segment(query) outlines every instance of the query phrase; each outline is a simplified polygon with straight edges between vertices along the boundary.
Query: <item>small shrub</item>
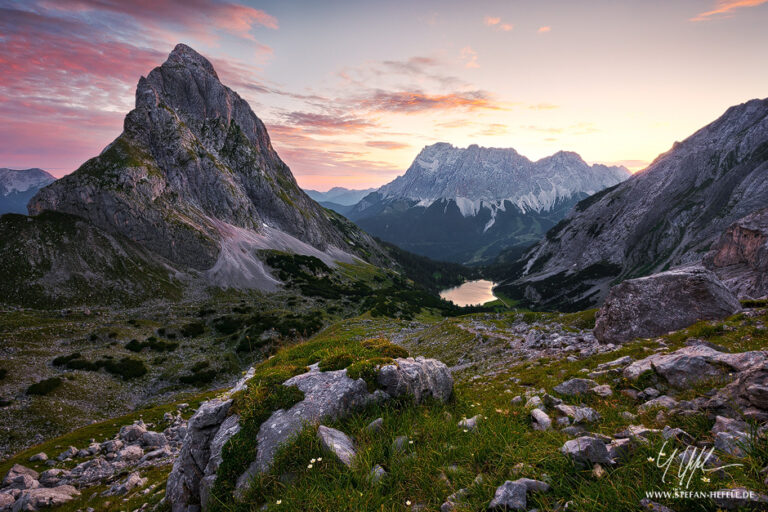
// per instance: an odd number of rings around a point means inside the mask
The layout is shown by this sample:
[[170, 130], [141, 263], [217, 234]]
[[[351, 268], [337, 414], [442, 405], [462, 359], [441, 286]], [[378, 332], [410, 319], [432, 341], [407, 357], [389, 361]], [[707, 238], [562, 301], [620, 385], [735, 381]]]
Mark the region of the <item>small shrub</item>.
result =
[[145, 345], [137, 340], [133, 338], [130, 342], [125, 345], [125, 348], [130, 351], [135, 352], [141, 352]]
[[66, 356], [60, 356], [53, 359], [52, 364], [55, 366], [66, 366], [72, 361], [78, 359], [82, 357], [79, 352], [75, 352]]
[[377, 376], [377, 367], [389, 364], [393, 362], [392, 358], [378, 357], [373, 359], [362, 360], [354, 363], [347, 368], [347, 376], [352, 379], [362, 378], [366, 383], [369, 391], [372, 392], [378, 387], [376, 376]]
[[135, 379], [146, 374], [148, 370], [141, 360], [131, 358], [123, 358], [117, 361], [105, 360], [97, 361], [96, 365], [102, 366], [111, 374], [120, 376], [125, 380]]
[[2, 381], [6, 377], [8, 373], [7, 369], [1, 368], [0, 369], [0, 381]]
[[33, 395], [44, 396], [49, 394], [62, 385], [63, 380], [57, 377], [46, 379], [34, 384], [30, 385], [27, 389], [27, 395]]
[[181, 327], [180, 331], [183, 336], [188, 337], [196, 337], [202, 335], [205, 331], [205, 324], [201, 322], [191, 322]]
[[322, 371], [329, 371], [340, 370], [348, 367], [359, 359], [345, 353], [330, 355], [319, 362], [319, 369]]

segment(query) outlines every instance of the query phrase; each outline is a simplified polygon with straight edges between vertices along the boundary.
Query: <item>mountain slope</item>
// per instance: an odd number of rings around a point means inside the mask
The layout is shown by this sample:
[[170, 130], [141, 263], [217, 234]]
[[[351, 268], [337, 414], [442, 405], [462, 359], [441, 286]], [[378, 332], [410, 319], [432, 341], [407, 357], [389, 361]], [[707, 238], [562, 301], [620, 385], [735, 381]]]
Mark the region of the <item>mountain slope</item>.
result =
[[364, 190], [349, 189], [342, 187], [334, 187], [325, 192], [308, 189], [304, 189], [308, 196], [319, 203], [333, 203], [344, 206], [351, 206], [359, 202], [363, 197], [376, 190], [375, 188], [363, 189]]
[[55, 178], [45, 171], [37, 168], [18, 170], [4, 168], [0, 168], [0, 215], [7, 213], [19, 213], [26, 214], [27, 210], [26, 206], [30, 199], [43, 187], [55, 181]]
[[320, 207], [300, 189], [290, 171], [272, 147], [266, 128], [239, 95], [221, 83], [211, 63], [186, 45], [177, 45], [164, 64], [138, 81], [135, 109], [125, 117], [124, 132], [97, 156], [72, 173], [39, 192], [28, 204], [31, 215], [50, 210], [80, 216], [106, 232], [122, 235], [178, 266], [205, 272], [211, 284], [271, 289], [276, 283], [255, 254], [257, 250], [270, 248], [315, 255], [330, 263], [334, 260], [352, 261], [354, 255], [376, 261], [382, 254], [373, 240], [339, 216]]
[[513, 149], [483, 148], [473, 145], [463, 149], [444, 143], [438, 143], [423, 149], [405, 174], [364, 198], [345, 215], [368, 232], [411, 251], [434, 258], [460, 262], [474, 262], [490, 259], [509, 247], [527, 247], [535, 242], [564, 216], [577, 201], [619, 182], [628, 176], [626, 169], [599, 165], [589, 166], [575, 153], [561, 152], [534, 162], [519, 154]]
[[768, 204], [768, 99], [751, 101], [728, 109], [721, 117], [660, 156], [644, 171], [619, 184], [579, 203], [570, 215], [548, 233], [546, 237], [507, 271], [503, 291], [538, 307], [573, 309], [595, 304], [604, 297], [610, 282], [645, 275], [674, 266], [700, 261], [712, 244], [732, 222]]

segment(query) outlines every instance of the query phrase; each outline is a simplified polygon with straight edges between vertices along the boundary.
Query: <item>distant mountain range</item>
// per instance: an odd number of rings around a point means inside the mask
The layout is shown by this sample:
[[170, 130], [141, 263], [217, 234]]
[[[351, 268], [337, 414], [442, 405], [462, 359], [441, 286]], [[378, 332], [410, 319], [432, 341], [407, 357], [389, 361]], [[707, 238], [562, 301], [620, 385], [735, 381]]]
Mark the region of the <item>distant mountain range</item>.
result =
[[24, 169], [18, 170], [6, 168], [0, 168], [0, 215], [7, 213], [18, 213], [27, 214], [27, 202], [43, 187], [55, 181], [57, 179], [45, 171], [38, 168]]
[[39, 190], [29, 203], [30, 218], [11, 215], [0, 218], [0, 272], [7, 277], [0, 285], [0, 291], [9, 302], [32, 303], [32, 296], [48, 296], [48, 303], [64, 302], [69, 298], [89, 300], [126, 296], [135, 301], [175, 293], [191, 282], [212, 286], [276, 290], [281, 283], [262, 262], [264, 249], [315, 256], [333, 267], [337, 261], [352, 262], [357, 258], [373, 262], [390, 262], [373, 239], [342, 217], [319, 206], [299, 188], [290, 170], [273, 149], [265, 126], [238, 94], [222, 84], [210, 61], [182, 43], [171, 52], [166, 62], [138, 81], [135, 109], [126, 115], [123, 132], [97, 156], [84, 163], [79, 169]]
[[768, 99], [750, 101], [730, 108], [719, 118], [657, 158], [648, 168], [616, 186], [604, 190], [580, 202], [568, 216], [546, 234], [545, 238], [501, 274], [505, 281], [498, 289], [530, 306], [547, 309], [576, 310], [598, 304], [605, 296], [611, 284], [628, 278], [646, 275], [676, 266], [700, 262], [711, 246], [732, 223], [768, 205]]
[[630, 175], [626, 168], [600, 165], [588, 165], [577, 153], [561, 152], [534, 162], [511, 149], [487, 148], [472, 145], [466, 148], [458, 148], [446, 143], [437, 143], [422, 150], [404, 175], [366, 196], [344, 214], [371, 234], [415, 253], [442, 260], [469, 263], [489, 261], [506, 249], [522, 251], [540, 239], [547, 230], [559, 222], [578, 201], [626, 179]]
[[312, 199], [322, 204], [323, 202], [333, 203], [344, 206], [350, 206], [359, 202], [363, 197], [376, 190], [375, 188], [363, 189], [364, 190], [349, 189], [341, 187], [334, 187], [326, 192], [322, 192], [309, 189], [304, 190]]

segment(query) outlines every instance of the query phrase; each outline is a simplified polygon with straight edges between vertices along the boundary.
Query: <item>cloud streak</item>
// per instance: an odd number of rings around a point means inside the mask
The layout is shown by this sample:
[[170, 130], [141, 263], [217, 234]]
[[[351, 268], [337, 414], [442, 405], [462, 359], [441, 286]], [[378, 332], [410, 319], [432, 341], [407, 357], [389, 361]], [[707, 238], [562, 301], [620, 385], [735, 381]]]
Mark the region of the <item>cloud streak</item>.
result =
[[733, 15], [732, 11], [743, 8], [754, 7], [759, 6], [768, 2], [768, 0], [718, 0], [713, 9], [703, 12], [692, 18], [690, 21], [705, 21], [710, 20], [716, 17], [729, 17]]

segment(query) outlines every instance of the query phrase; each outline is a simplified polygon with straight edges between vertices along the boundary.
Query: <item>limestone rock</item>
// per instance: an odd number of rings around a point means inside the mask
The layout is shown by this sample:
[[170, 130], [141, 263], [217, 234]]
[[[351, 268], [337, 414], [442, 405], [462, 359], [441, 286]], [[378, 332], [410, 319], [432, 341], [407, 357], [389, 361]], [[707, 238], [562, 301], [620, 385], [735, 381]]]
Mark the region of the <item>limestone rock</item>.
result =
[[554, 387], [554, 391], [566, 396], [579, 396], [588, 394], [592, 388], [598, 386], [598, 383], [590, 379], [574, 378], [562, 383]]
[[540, 409], [536, 408], [531, 411], [531, 416], [533, 420], [533, 428], [536, 430], [540, 430], [545, 431], [551, 429], [552, 423], [551, 419], [545, 412]]
[[445, 403], [453, 393], [453, 379], [446, 365], [438, 360], [418, 357], [416, 359], [410, 358], [396, 358], [395, 364], [383, 366], [378, 370], [377, 379], [379, 384], [386, 393], [393, 397], [406, 395], [414, 397], [416, 404], [429, 397]]
[[591, 468], [594, 463], [609, 464], [613, 462], [610, 457], [605, 443], [601, 440], [597, 438], [588, 436], [584, 436], [567, 441], [561, 449], [562, 454], [569, 456], [576, 463], [586, 465]]
[[683, 267], [641, 278], [627, 280], [613, 287], [596, 317], [594, 334], [601, 343], [623, 343], [634, 339], [656, 336], [687, 327], [700, 320], [721, 320], [741, 310], [740, 302], [718, 279], [715, 274], [701, 267]]
[[765, 352], [757, 351], [738, 353], [727, 353], [718, 351], [706, 345], [699, 344], [684, 347], [669, 354], [655, 354], [633, 363], [624, 369], [623, 376], [632, 382], [647, 372], [654, 372], [664, 379], [671, 386], [678, 389], [686, 389], [690, 386], [711, 379], [725, 376], [727, 369], [738, 372], [759, 366], [768, 360]]
[[756, 299], [768, 296], [768, 208], [762, 208], [740, 219], [729, 226], [704, 258], [704, 265], [715, 272], [724, 284], [728, 288], [740, 299]]
[[496, 511], [511, 510], [526, 510], [527, 502], [527, 488], [525, 484], [511, 481], [507, 481], [497, 488], [493, 499], [489, 505], [488, 510]]
[[30, 511], [36, 511], [42, 508], [47, 508], [59, 506], [71, 501], [76, 497], [80, 495], [79, 491], [70, 485], [63, 485], [52, 488], [45, 488], [43, 487], [24, 491], [17, 500], [13, 507], [13, 512]]
[[318, 429], [317, 434], [322, 447], [326, 450], [332, 453], [347, 467], [351, 467], [356, 454], [353, 442], [346, 434], [338, 430], [321, 425]]
[[19, 464], [14, 464], [5, 476], [2, 482], [2, 487], [6, 487], [11, 486], [16, 479], [21, 476], [26, 476], [34, 480], [37, 480], [39, 476], [39, 473], [32, 469], [26, 467]]

